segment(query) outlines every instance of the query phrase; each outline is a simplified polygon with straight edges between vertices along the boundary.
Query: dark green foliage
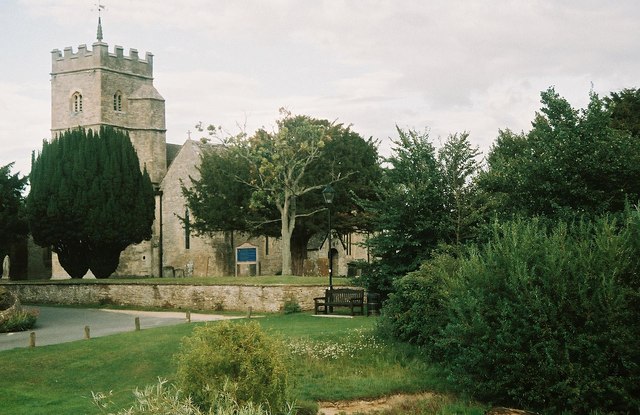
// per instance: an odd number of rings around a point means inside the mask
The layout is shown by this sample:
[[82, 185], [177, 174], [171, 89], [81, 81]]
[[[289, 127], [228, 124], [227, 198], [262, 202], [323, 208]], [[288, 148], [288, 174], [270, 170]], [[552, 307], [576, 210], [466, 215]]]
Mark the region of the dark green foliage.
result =
[[[340, 234], [371, 229], [370, 218], [360, 205], [356, 203], [356, 199], [371, 200], [376, 199], [375, 186], [381, 179], [382, 175], [377, 148], [377, 142], [372, 139], [365, 139], [359, 134], [348, 127], [339, 124], [332, 125], [328, 132], [331, 138], [324, 147], [322, 156], [310, 166], [308, 176], [310, 180], [325, 183], [335, 182], [332, 186], [336, 192], [332, 208], [333, 217], [331, 226]], [[326, 232], [327, 218], [324, 214], [300, 218], [301, 224], [310, 232]], [[310, 193], [298, 203], [303, 203], [309, 211], [325, 205], [321, 190]]]
[[8, 254], [10, 244], [28, 233], [28, 228], [24, 212], [24, 202], [22, 194], [27, 182], [27, 177], [21, 177], [17, 174], [11, 174], [12, 163], [4, 166], [0, 166], [0, 260]]
[[215, 399], [220, 392], [228, 393], [232, 399], [240, 405], [250, 402], [261, 405], [275, 413], [282, 411], [285, 407], [289, 393], [288, 374], [284, 347], [280, 342], [266, 334], [256, 322], [244, 324], [233, 324], [229, 321], [195, 328], [193, 335], [183, 339], [181, 350], [176, 356], [177, 364], [177, 380], [179, 388], [193, 399], [194, 403], [205, 410], [215, 405]]
[[[268, 196], [273, 189], [257, 189], [258, 184], [262, 183], [260, 172], [274, 172], [301, 164], [289, 151], [298, 146], [300, 155], [308, 152], [310, 144], [293, 137], [308, 134], [311, 138], [313, 130], [323, 131], [324, 138], [316, 156], [309, 158], [298, 183], [299, 189], [294, 193], [291, 205], [295, 210], [296, 219], [291, 238], [292, 272], [301, 276], [309, 239], [318, 232], [327, 233], [328, 219], [321, 191], [327, 183], [334, 183], [336, 195], [332, 208], [332, 223], [335, 230], [341, 234], [370, 228], [369, 218], [355, 201], [354, 196], [367, 201], [375, 197], [374, 184], [380, 180], [381, 172], [378, 162], [376, 143], [373, 139], [366, 140], [348, 127], [304, 116], [285, 117], [281, 122], [282, 131], [292, 136], [285, 141], [287, 152], [267, 157], [273, 166], [266, 165], [259, 169], [260, 162], [242, 156], [239, 145], [211, 146], [211, 150], [203, 152], [199, 169], [200, 178], [192, 179], [193, 185], [184, 184], [182, 190], [193, 216], [192, 227], [200, 233], [239, 231], [278, 237], [281, 233], [280, 213], [273, 202], [281, 197]], [[262, 130], [250, 142], [258, 149], [257, 144], [270, 135]], [[269, 139], [264, 141], [261, 155], [269, 154], [268, 148]], [[210, 125], [209, 130], [212, 136], [217, 138], [218, 130]]]
[[198, 234], [206, 234], [221, 231], [239, 231], [254, 232], [258, 224], [264, 221], [260, 211], [250, 208], [251, 189], [248, 184], [250, 171], [248, 163], [237, 155], [235, 151], [230, 151], [222, 146], [209, 146], [201, 155], [200, 165], [198, 166], [199, 178], [191, 178], [190, 183], [181, 187], [192, 215], [190, 225]]
[[141, 174], [137, 155], [126, 133], [109, 127], [102, 127], [99, 134], [81, 129], [67, 131], [50, 142], [44, 141], [41, 153], [32, 157], [31, 191], [27, 199], [27, 210], [29, 223], [34, 240], [39, 246], [51, 246], [53, 251], [57, 253], [61, 264], [73, 278], [81, 278], [89, 268], [97, 278], [106, 278], [117, 268], [120, 252], [130, 245], [150, 238], [155, 205], [153, 188], [146, 170]]
[[[627, 212], [621, 221], [604, 218], [592, 223], [560, 224], [550, 228], [535, 221], [519, 221], [495, 226], [492, 240], [480, 249], [471, 250], [456, 262], [457, 273], [452, 269], [453, 259], [436, 258], [420, 271], [398, 282], [398, 293], [391, 297], [385, 319], [392, 322], [398, 336], [411, 339], [425, 346], [433, 356], [440, 356], [450, 374], [450, 378], [468, 392], [485, 401], [559, 413], [563, 411], [579, 414], [594, 411], [625, 413], [637, 413], [640, 407], [640, 319], [638, 271], [640, 211]], [[431, 316], [432, 324], [428, 322], [422, 313]]]
[[[371, 218], [355, 200], [371, 200], [376, 198], [375, 185], [381, 180], [382, 171], [380, 167], [376, 141], [370, 139], [366, 140], [348, 127], [339, 124], [332, 125], [328, 132], [331, 138], [324, 147], [322, 155], [310, 165], [307, 177], [310, 183], [331, 183], [336, 193], [331, 208], [332, 228], [340, 235], [371, 229]], [[302, 216], [297, 220], [292, 239], [292, 249], [294, 273], [302, 275], [303, 261], [307, 256], [308, 241], [317, 233], [327, 234], [328, 230], [328, 211], [308, 216]], [[322, 188], [315, 192], [309, 192], [295, 201], [303, 211], [310, 212], [326, 206], [322, 194]]]
[[629, 133], [630, 126], [623, 125], [613, 117], [622, 106], [610, 104], [614, 110], [606, 108], [603, 100], [593, 92], [588, 107], [579, 111], [573, 108], [551, 88], [541, 94], [543, 106], [533, 122], [533, 128], [528, 134], [518, 134], [502, 130], [488, 157], [488, 169], [480, 178], [480, 187], [492, 197], [496, 213], [509, 217], [514, 214], [528, 216], [543, 215], [553, 218], [567, 218], [587, 215], [596, 216], [609, 212], [622, 212], [627, 200], [634, 204], [640, 197], [640, 141]]
[[460, 134], [450, 134], [438, 153], [438, 159], [441, 165], [445, 197], [445, 208], [447, 213], [443, 231], [447, 243], [459, 244], [474, 238], [476, 233], [476, 228], [483, 218], [484, 207], [478, 192], [476, 181], [476, 177], [480, 170], [480, 163], [477, 158], [482, 154], [477, 147], [472, 147], [469, 141], [469, 134], [465, 132]]
[[420, 133], [412, 130], [406, 131], [398, 128], [399, 138], [394, 142], [395, 146], [393, 155], [385, 161], [390, 166], [385, 169], [381, 182], [376, 186], [378, 200], [361, 202], [372, 218], [375, 232], [367, 243], [376, 262], [365, 268], [361, 282], [368, 290], [380, 292], [385, 296], [392, 290], [392, 283], [395, 278], [417, 269], [441, 240], [445, 221], [445, 192], [440, 166], [436, 158], [436, 153], [427, 133]]
[[451, 277], [457, 273], [458, 261], [452, 256], [441, 252], [422, 265], [420, 269], [396, 280], [393, 286], [393, 291], [385, 303], [379, 325], [380, 333], [402, 341], [424, 346], [432, 359], [439, 360], [441, 354], [434, 345], [440, 332], [448, 322], [448, 306]]
[[612, 92], [609, 97], [604, 98], [606, 106], [611, 111], [611, 126], [616, 129], [620, 130], [627, 131], [637, 138], [640, 138], [640, 89], [636, 88], [624, 89], [618, 92]]

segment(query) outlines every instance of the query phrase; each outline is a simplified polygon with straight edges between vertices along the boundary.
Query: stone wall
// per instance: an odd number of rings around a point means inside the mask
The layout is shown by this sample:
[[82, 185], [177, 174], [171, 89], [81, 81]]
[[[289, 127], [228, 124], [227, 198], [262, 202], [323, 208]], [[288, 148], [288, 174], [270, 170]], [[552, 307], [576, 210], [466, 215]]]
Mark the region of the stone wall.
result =
[[286, 300], [295, 300], [303, 310], [313, 310], [314, 304], [313, 297], [324, 296], [325, 286], [278, 286], [178, 285], [136, 284], [94, 284], [69, 282], [64, 284], [57, 283], [47, 284], [29, 284], [11, 283], [3, 286], [14, 292], [23, 303], [67, 305], [113, 304], [125, 306], [176, 308], [195, 310], [211, 310], [220, 311], [224, 310], [245, 311], [250, 307], [256, 312], [276, 312], [281, 311]]

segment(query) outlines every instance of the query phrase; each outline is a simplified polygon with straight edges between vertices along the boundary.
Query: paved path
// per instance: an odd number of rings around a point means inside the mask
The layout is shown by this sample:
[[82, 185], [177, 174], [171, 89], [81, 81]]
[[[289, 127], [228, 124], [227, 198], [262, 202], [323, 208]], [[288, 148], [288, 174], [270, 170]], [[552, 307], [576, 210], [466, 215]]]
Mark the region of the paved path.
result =
[[[186, 314], [177, 312], [156, 312], [125, 310], [91, 309], [48, 307], [25, 307], [39, 309], [39, 314], [35, 328], [26, 332], [10, 333], [0, 333], [0, 351], [29, 346], [29, 338], [32, 331], [36, 333], [36, 345], [40, 346], [74, 341], [84, 339], [84, 327], [89, 325], [91, 338], [135, 330], [135, 318], [139, 316], [141, 329], [179, 324], [186, 322]], [[240, 318], [220, 315], [198, 314], [191, 313], [191, 322], [204, 321], [210, 321], [235, 318]]]

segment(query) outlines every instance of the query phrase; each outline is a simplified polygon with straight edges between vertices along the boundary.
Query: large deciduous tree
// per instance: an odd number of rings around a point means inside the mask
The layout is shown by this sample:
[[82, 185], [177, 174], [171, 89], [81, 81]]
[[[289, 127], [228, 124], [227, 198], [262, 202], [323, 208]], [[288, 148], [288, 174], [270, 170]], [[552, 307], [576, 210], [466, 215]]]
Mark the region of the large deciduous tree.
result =
[[[202, 233], [241, 231], [257, 235], [282, 236], [283, 274], [292, 273], [300, 274], [309, 239], [317, 232], [326, 232], [327, 216], [318, 213], [325, 210], [321, 189], [333, 182], [337, 192], [332, 211], [334, 230], [343, 233], [366, 228], [366, 217], [359, 206], [353, 201], [352, 193], [364, 199], [372, 198], [372, 183], [378, 181], [380, 174], [376, 144], [372, 139], [365, 140], [358, 134], [343, 125], [304, 116], [294, 116], [284, 111], [276, 132], [267, 132], [263, 128], [250, 137], [243, 134], [222, 140], [224, 144], [204, 153], [199, 170], [200, 178], [192, 178], [192, 186], [182, 186], [188, 205], [195, 217], [193, 227]], [[213, 137], [221, 132], [213, 127], [208, 127]]]
[[273, 206], [277, 209], [279, 216], [282, 262], [282, 275], [292, 275], [291, 246], [291, 238], [299, 217], [313, 214], [316, 210], [309, 212], [302, 212], [298, 209], [297, 200], [308, 193], [321, 190], [327, 182], [309, 183], [305, 178], [312, 163], [320, 157], [326, 144], [331, 138], [328, 132], [330, 126], [320, 122], [316, 122], [308, 116], [294, 116], [283, 109], [282, 118], [277, 121], [277, 130], [270, 132], [262, 128], [250, 137], [243, 134], [230, 138], [227, 142], [229, 151], [233, 152], [247, 163], [249, 168], [249, 179], [237, 178], [251, 188], [249, 208], [262, 209]]
[[27, 211], [30, 228], [35, 242], [41, 246], [49, 246], [58, 254], [59, 262], [72, 278], [82, 278], [89, 268], [97, 278], [105, 278], [112, 274], [118, 266], [120, 253], [128, 246], [150, 238], [155, 205], [153, 188], [146, 169], [141, 173], [138, 158], [127, 134], [110, 127], [102, 127], [97, 135], [92, 130], [74, 129], [63, 133], [49, 142], [45, 141], [40, 153], [32, 157], [31, 190], [27, 198]]
[[422, 132], [397, 128], [398, 137], [394, 142], [393, 154], [387, 159], [382, 181], [376, 187], [377, 198], [362, 203], [373, 221], [373, 234], [368, 243], [375, 260], [367, 269], [362, 282], [367, 288], [386, 294], [393, 290], [392, 284], [395, 279], [419, 268], [420, 264], [431, 256], [434, 249], [443, 244], [460, 244], [475, 236], [475, 228], [482, 219], [482, 205], [478, 196], [475, 180], [480, 169], [479, 150], [470, 143], [468, 133], [450, 134], [439, 151], [435, 149], [427, 131]]
[[0, 166], [0, 260], [9, 253], [9, 249], [11, 244], [28, 233], [28, 228], [24, 212], [24, 203], [23, 192], [27, 183], [27, 178], [18, 176], [20, 174], [11, 174], [11, 170], [13, 162], [4, 166]]
[[446, 216], [445, 231], [449, 234], [448, 241], [458, 245], [475, 236], [474, 229], [481, 220], [484, 209], [477, 190], [476, 178], [481, 169], [481, 165], [478, 159], [481, 154], [478, 147], [472, 146], [469, 140], [469, 133], [463, 132], [449, 135], [443, 146], [438, 150], [438, 158], [442, 171], [447, 214]]
[[445, 236], [443, 231], [446, 220], [446, 197], [444, 180], [434, 147], [430, 140], [428, 132], [422, 132], [397, 128], [398, 138], [394, 140], [393, 154], [385, 160], [387, 167], [384, 171], [382, 180], [376, 189], [379, 199], [373, 202], [365, 202], [364, 207], [372, 216], [375, 232], [368, 242], [372, 254], [376, 259], [372, 267], [366, 271], [365, 282], [369, 289], [387, 293], [392, 290], [392, 280], [418, 268], [421, 262], [428, 258], [432, 251]]
[[628, 128], [620, 129], [620, 125], [612, 121], [611, 112], [597, 94], [591, 93], [589, 105], [584, 110], [576, 110], [551, 88], [542, 93], [542, 108], [535, 118], [531, 131], [527, 133], [516, 134], [510, 131], [502, 131], [487, 157], [488, 169], [481, 177], [480, 184], [494, 199], [496, 209], [499, 213], [511, 215], [515, 214], [528, 216], [541, 215], [554, 218], [578, 215], [594, 216], [607, 212], [621, 212], [628, 201], [635, 204], [640, 196], [640, 141], [630, 133]]

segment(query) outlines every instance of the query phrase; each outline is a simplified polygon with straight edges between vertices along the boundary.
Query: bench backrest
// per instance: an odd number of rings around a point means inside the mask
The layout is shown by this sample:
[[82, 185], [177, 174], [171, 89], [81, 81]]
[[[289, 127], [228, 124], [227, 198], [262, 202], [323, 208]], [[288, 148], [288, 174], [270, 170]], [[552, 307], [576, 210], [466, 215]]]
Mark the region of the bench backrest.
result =
[[325, 295], [327, 301], [332, 302], [348, 302], [351, 300], [364, 301], [364, 290], [344, 289], [335, 289], [331, 290], [326, 290]]

